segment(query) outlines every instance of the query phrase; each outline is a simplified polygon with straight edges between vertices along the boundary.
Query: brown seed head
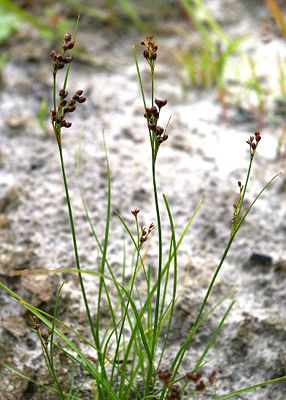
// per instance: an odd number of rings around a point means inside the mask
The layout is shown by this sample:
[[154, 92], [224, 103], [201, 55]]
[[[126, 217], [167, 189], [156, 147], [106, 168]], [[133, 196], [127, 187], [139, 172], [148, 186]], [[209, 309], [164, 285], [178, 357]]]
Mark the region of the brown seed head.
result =
[[166, 105], [167, 103], [167, 99], [163, 100], [157, 99], [156, 97], [155, 102], [159, 109], [160, 109]]
[[201, 378], [203, 374], [201, 370], [197, 371], [194, 375], [192, 372], [187, 373], [186, 377], [190, 380], [196, 382]]
[[63, 58], [63, 62], [66, 64], [68, 64], [72, 61], [72, 57], [70, 56], [65, 57]]
[[208, 379], [210, 384], [214, 384], [216, 380], [216, 377], [217, 373], [214, 369], [208, 376]]
[[196, 386], [195, 389], [196, 387], [196, 391], [200, 391], [201, 392], [205, 390], [206, 389], [206, 385], [202, 379]]
[[72, 126], [72, 123], [64, 119], [62, 119], [60, 123], [62, 127], [69, 128]]
[[63, 99], [67, 97], [68, 96], [68, 92], [64, 89], [61, 89], [59, 92], [59, 96]]
[[151, 67], [152, 68], [154, 68], [154, 63], [153, 63], [157, 56], [157, 53], [158, 47], [155, 43], [153, 37], [154, 36], [147, 36], [146, 41], [141, 40], [140, 44], [146, 47], [146, 48], [143, 53], [144, 58], [147, 60]]
[[50, 57], [55, 61], [57, 57], [58, 54], [56, 50], [54, 49], [53, 48], [50, 52]]
[[156, 130], [156, 134], [159, 136], [161, 136], [163, 134], [164, 130], [162, 127], [158, 126], [157, 126]]
[[71, 34], [69, 33], [65, 33], [64, 36], [64, 41], [66, 42], [70, 42], [72, 37], [71, 38]]
[[148, 124], [148, 128], [152, 131], [156, 131], [156, 124], [154, 123], [149, 122]]
[[140, 211], [141, 210], [137, 208], [133, 208], [131, 211], [132, 215], [133, 214], [136, 218], [137, 216]]
[[74, 105], [68, 107], [68, 112], [70, 112], [70, 113], [75, 111], [76, 110], [76, 106]]
[[261, 136], [260, 132], [255, 132], [255, 138], [257, 143], [261, 140]]
[[166, 370], [164, 371], [160, 369], [158, 371], [158, 375], [159, 379], [163, 381], [164, 383], [168, 383], [173, 373], [171, 370]]
[[149, 54], [148, 50], [144, 50], [143, 53], [144, 58], [148, 59], [149, 58]]
[[80, 103], [84, 103], [86, 101], [86, 97], [82, 96], [78, 99], [79, 104]]
[[72, 49], [74, 47], [75, 43], [75, 41], [72, 41], [68, 43], [67, 47], [68, 49]]

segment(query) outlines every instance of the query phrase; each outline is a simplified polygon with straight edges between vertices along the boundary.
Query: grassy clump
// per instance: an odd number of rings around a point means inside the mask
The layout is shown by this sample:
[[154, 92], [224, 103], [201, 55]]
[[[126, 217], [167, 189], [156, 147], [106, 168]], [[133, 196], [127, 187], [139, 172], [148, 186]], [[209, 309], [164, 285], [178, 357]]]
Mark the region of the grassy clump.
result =
[[[225, 399], [286, 378], [274, 379], [220, 395], [216, 371], [210, 371], [203, 376], [207, 355], [221, 331], [228, 316], [234, 305], [234, 301], [230, 301], [209, 338], [200, 356], [194, 361], [190, 371], [183, 371], [182, 366], [186, 353], [194, 337], [221, 303], [216, 304], [206, 311], [215, 282], [237, 233], [257, 200], [271, 184], [275, 177], [264, 187], [246, 209], [244, 205], [252, 166], [261, 137], [258, 131], [246, 141], [249, 148], [249, 165], [245, 181], [239, 183], [239, 195], [235, 205], [230, 234], [220, 261], [216, 268], [189, 332], [172, 356], [168, 357], [167, 352], [173, 317], [178, 296], [178, 250], [200, 206], [199, 202], [181, 234], [176, 233], [171, 209], [167, 196], [162, 194], [169, 222], [170, 240], [168, 247], [168, 257], [164, 259], [163, 245], [167, 245], [162, 233], [161, 212], [156, 178], [157, 156], [163, 144], [168, 139], [167, 128], [159, 125], [159, 120], [167, 101], [156, 96], [155, 83], [155, 69], [157, 61], [158, 47], [152, 35], [140, 42], [144, 48], [143, 55], [150, 69], [151, 98], [147, 100], [134, 45], [132, 49], [141, 91], [146, 127], [150, 141], [153, 192], [156, 215], [156, 225], [151, 223], [146, 227], [140, 227], [140, 209], [134, 208], [131, 212], [134, 218], [135, 234], [118, 212], [117, 218], [126, 231], [134, 248], [133, 264], [131, 277], [127, 280], [125, 264], [122, 265], [122, 276], [118, 278], [114, 272], [108, 256], [111, 209], [111, 189], [108, 159], [106, 154], [107, 180], [107, 204], [104, 237], [99, 238], [82, 194], [84, 209], [99, 252], [98, 269], [86, 270], [82, 268], [79, 255], [76, 231], [63, 154], [62, 131], [71, 128], [72, 123], [67, 119], [86, 100], [82, 90], [78, 90], [70, 97], [67, 89], [72, 53], [75, 41], [70, 34], [65, 33], [60, 51], [51, 49], [53, 85], [53, 104], [50, 115], [58, 149], [74, 251], [75, 269], [61, 269], [57, 272], [73, 272], [78, 276], [89, 332], [83, 335], [57, 317], [60, 304], [61, 285], [56, 296], [53, 315], [49, 314], [26, 302], [1, 282], [0, 287], [20, 302], [31, 314], [32, 326], [40, 341], [52, 384], [44, 387], [62, 400], [81, 399], [81, 387], [83, 383], [71, 378], [70, 382], [63, 381], [55, 360], [55, 351], [62, 352], [93, 381], [91, 388], [95, 400], [138, 400], [157, 399], [164, 400], [196, 398], [197, 392], [205, 392], [208, 398]], [[146, 263], [143, 251], [147, 241], [155, 231], [158, 236], [158, 254], [156, 267]], [[85, 273], [95, 275], [97, 292], [96, 302], [88, 298], [84, 278]], [[102, 314], [101, 305], [104, 298], [108, 304], [110, 316], [108, 324]], [[62, 83], [58, 85], [58, 72], [66, 68], [66, 72]], [[5, 366], [29, 381], [35, 382], [13, 367]], [[87, 345], [95, 357], [87, 356], [84, 350]], [[166, 358], [169, 364], [165, 369]], [[142, 279], [145, 287], [142, 291]]]

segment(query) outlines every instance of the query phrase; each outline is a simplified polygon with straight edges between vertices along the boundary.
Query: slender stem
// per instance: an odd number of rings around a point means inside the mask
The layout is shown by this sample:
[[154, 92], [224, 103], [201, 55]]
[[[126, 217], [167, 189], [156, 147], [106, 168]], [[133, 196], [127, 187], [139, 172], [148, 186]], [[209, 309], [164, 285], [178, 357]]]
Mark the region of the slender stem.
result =
[[[99, 349], [101, 349], [100, 339], [99, 335], [99, 331], [101, 312], [101, 301], [103, 289], [105, 286], [104, 276], [105, 272], [105, 268], [107, 257], [107, 252], [109, 236], [110, 217], [111, 211], [111, 183], [109, 162], [108, 160], [106, 146], [104, 138], [104, 131], [103, 134], [103, 140], [106, 159], [108, 192], [107, 197], [106, 224], [105, 229], [104, 243], [100, 268], [100, 279], [98, 296], [97, 301], [97, 309], [95, 329], [96, 343]], [[98, 352], [99, 362], [101, 366], [104, 377], [106, 377], [105, 367], [103, 358], [101, 352]]]
[[252, 150], [250, 148], [250, 160], [247, 175], [243, 191], [242, 197], [239, 204], [239, 207], [237, 215], [237, 221], [239, 224], [239, 219], [244, 201], [245, 196], [249, 180], [250, 174], [255, 153], [251, 153]]
[[[54, 337], [55, 325], [57, 314], [59, 303], [59, 298], [61, 290], [64, 284], [63, 282], [57, 292], [55, 304], [54, 309], [52, 324], [50, 338], [50, 362], [51, 368], [55, 377], [56, 381], [58, 382], [58, 381], [54, 367], [54, 359], [53, 355], [54, 341]], [[47, 350], [48, 352], [48, 347]]]
[[78, 271], [78, 276], [80, 284], [82, 294], [85, 306], [87, 316], [93, 338], [96, 344], [96, 337], [95, 333], [94, 326], [91, 315], [87, 298], [83, 280], [82, 275], [80, 271], [80, 263], [76, 235], [74, 221], [70, 198], [67, 181], [65, 170], [64, 162], [63, 157], [62, 148], [59, 144], [58, 148], [59, 148], [60, 159], [64, 185], [68, 210], [70, 225], [73, 243], [74, 252], [76, 264], [76, 267]]
[[132, 44], [132, 51], [134, 59], [137, 72], [138, 80], [139, 80], [139, 84], [141, 92], [142, 100], [143, 100], [144, 110], [145, 112], [146, 106], [146, 102], [144, 90], [141, 74], [139, 68], [138, 60], [137, 57], [134, 44]]
[[46, 363], [48, 369], [51, 375], [55, 385], [59, 392], [59, 393], [61, 400], [64, 400], [65, 398], [64, 393], [58, 380], [53, 364], [49, 355], [48, 346], [43, 339], [40, 334], [38, 330], [37, 333], [37, 334], [40, 340]]
[[[162, 347], [161, 354], [157, 368], [157, 371], [161, 364], [163, 357], [167, 344], [173, 316], [176, 298], [177, 288], [178, 270], [177, 257], [177, 253], [176, 248], [177, 248], [175, 231], [173, 219], [167, 198], [164, 193], [163, 196], [166, 208], [168, 214], [171, 232], [171, 243], [173, 247], [174, 255], [174, 267], [173, 288], [172, 297], [170, 311], [170, 316], [167, 325], [166, 332], [164, 336], [164, 342]], [[164, 319], [163, 318], [163, 310], [164, 304], [162, 304], [160, 316], [160, 320]], [[167, 290], [167, 286], [165, 287], [163, 300], [165, 304], [165, 298]], [[168, 269], [166, 279], [166, 283], [169, 278], [169, 267]], [[170, 247], [169, 257], [170, 259], [172, 250]]]
[[[102, 378], [106, 379], [106, 376], [104, 362], [101, 351], [98, 333], [94, 326], [88, 302], [85, 289], [83, 279], [80, 270], [80, 263], [76, 236], [74, 220], [73, 215], [70, 198], [65, 169], [62, 148], [61, 144], [58, 143], [59, 150], [61, 163], [62, 172], [64, 184], [69, 217], [72, 237], [73, 243], [74, 253], [76, 262], [76, 266], [78, 273], [78, 277], [87, 317], [92, 336], [97, 349], [98, 360], [101, 367], [102, 373]], [[102, 399], [104, 399], [101, 386], [98, 385], [98, 390], [100, 395]], [[103, 261], [105, 262], [105, 257]]]
[[[119, 351], [120, 343], [124, 328], [125, 321], [128, 313], [128, 310], [130, 303], [129, 299], [128, 299], [120, 330], [118, 344], [116, 348], [116, 351], [114, 360], [116, 361]], [[130, 288], [129, 295], [131, 298], [133, 290], [137, 273], [137, 268], [139, 264], [140, 254], [140, 246], [139, 248], [140, 243], [138, 241], [138, 252], [137, 252], [135, 268], [134, 272], [132, 276], [131, 286]], [[124, 379], [121, 379], [120, 390], [120, 398], [124, 398], [122, 397], [124, 390]], [[126, 357], [125, 356], [122, 368], [125, 374], [128, 358]], [[115, 363], [114, 362], [112, 373], [112, 377], [114, 376], [113, 375]], [[122, 374], [122, 378], [124, 377]]]
[[57, 73], [53, 72], [53, 98], [54, 110], [56, 110], [57, 109], [56, 104], [56, 74]]
[[[70, 198], [65, 169], [62, 150], [62, 146], [59, 142], [58, 145], [60, 156], [61, 166], [64, 184], [65, 191], [71, 230], [76, 266], [78, 272], [78, 276], [85, 307], [86, 313], [94, 342], [96, 346], [98, 355], [99, 364], [101, 365], [102, 373], [102, 378], [106, 378], [104, 363], [101, 352], [99, 338], [97, 332], [94, 327], [94, 325], [91, 314], [87, 297], [83, 280], [82, 275], [80, 271], [80, 261], [78, 252], [78, 248], [76, 236], [74, 220], [73, 215]], [[101, 386], [98, 386], [100, 396], [102, 396], [102, 390]], [[99, 397], [103, 399], [105, 397]]]
[[[154, 325], [152, 342], [151, 349], [151, 357], [152, 363], [149, 364], [148, 369], [145, 390], [148, 392], [152, 374], [153, 370], [153, 363], [155, 355], [156, 349], [157, 340], [158, 324], [160, 309], [161, 284], [162, 276], [162, 232], [160, 210], [159, 205], [157, 188], [156, 179], [156, 162], [153, 156], [152, 159], [152, 176], [154, 197], [156, 212], [158, 232], [158, 269], [157, 280], [158, 284], [157, 289], [155, 310], [154, 319]], [[152, 145], [152, 153], [154, 153], [154, 149]]]
[[223, 396], [218, 397], [218, 400], [224, 400], [229, 398], [238, 396], [239, 394], [259, 388], [261, 388], [269, 384], [271, 384], [279, 382], [286, 380], [286, 376], [284, 376], [282, 377], [276, 378], [266, 381], [253, 385], [237, 390], [226, 395], [221, 395]]
[[155, 87], [154, 82], [155, 84], [154, 79], [154, 68], [155, 67], [151, 68], [151, 87], [152, 103], [152, 108], [154, 105], [154, 99], [155, 89], [154, 85]]

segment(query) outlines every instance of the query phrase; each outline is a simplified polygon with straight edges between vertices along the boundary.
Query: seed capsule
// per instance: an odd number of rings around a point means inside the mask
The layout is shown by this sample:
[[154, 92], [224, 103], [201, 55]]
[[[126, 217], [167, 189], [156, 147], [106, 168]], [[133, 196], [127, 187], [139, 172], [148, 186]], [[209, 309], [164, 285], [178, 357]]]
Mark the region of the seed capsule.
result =
[[74, 47], [75, 43], [75, 41], [71, 41], [73, 42], [69, 42], [68, 45], [68, 49], [72, 49]]
[[155, 99], [155, 102], [159, 109], [160, 109], [166, 105], [167, 104], [167, 100], [165, 100]]
[[66, 42], [70, 42], [71, 41], [71, 37], [72, 38], [70, 33], [65, 33], [64, 37], [64, 41]]
[[86, 97], [82, 96], [78, 99], [79, 104], [80, 103], [84, 103], [86, 101]]
[[68, 56], [69, 57], [64, 57], [63, 60], [64, 63], [68, 64], [72, 61], [72, 57]]
[[57, 57], [57, 51], [54, 49], [53, 48], [50, 52], [50, 54], [51, 58], [55, 61]]
[[65, 91], [65, 89], [61, 89], [59, 92], [59, 96], [63, 99], [67, 97], [68, 93], [69, 92]]

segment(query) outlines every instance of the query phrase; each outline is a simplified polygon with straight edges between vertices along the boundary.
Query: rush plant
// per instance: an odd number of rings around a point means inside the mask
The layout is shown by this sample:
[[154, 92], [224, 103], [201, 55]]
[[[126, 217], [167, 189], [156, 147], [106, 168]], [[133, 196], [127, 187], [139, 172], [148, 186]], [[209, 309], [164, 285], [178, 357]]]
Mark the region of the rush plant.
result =
[[[32, 327], [41, 344], [51, 381], [45, 388], [62, 400], [79, 400], [83, 397], [81, 380], [72, 378], [69, 382], [62, 378], [56, 359], [56, 353], [61, 352], [93, 382], [90, 386], [94, 399], [102, 400], [195, 399], [197, 394], [206, 391], [208, 397], [221, 400], [237, 396], [253, 389], [286, 379], [286, 377], [270, 380], [223, 394], [219, 394], [219, 383], [215, 369], [203, 374], [208, 353], [214, 344], [235, 302], [230, 301], [209, 338], [200, 356], [193, 361], [189, 371], [183, 371], [182, 365], [188, 349], [199, 329], [203, 329], [209, 318], [222, 302], [213, 305], [206, 310], [217, 278], [234, 240], [255, 203], [276, 177], [266, 184], [247, 207], [245, 201], [252, 167], [261, 138], [258, 131], [246, 141], [249, 148], [249, 164], [245, 180], [238, 183], [239, 193], [235, 206], [229, 237], [222, 256], [216, 268], [189, 332], [178, 346], [174, 355], [168, 358], [166, 354], [170, 337], [170, 332], [179, 294], [177, 255], [181, 244], [201, 204], [202, 199], [196, 206], [181, 234], [176, 234], [171, 208], [166, 194], [162, 195], [169, 222], [170, 241], [163, 237], [163, 233], [156, 171], [158, 166], [158, 154], [168, 138], [168, 126], [161, 127], [160, 118], [168, 102], [157, 95], [155, 75], [158, 47], [152, 35], [142, 40], [143, 54], [149, 69], [151, 96], [147, 98], [134, 44], [132, 48], [143, 102], [142, 120], [145, 124], [150, 141], [152, 179], [156, 224], [151, 222], [147, 227], [141, 226], [140, 219], [141, 212], [137, 207], [131, 210], [134, 220], [134, 228], [130, 227], [118, 212], [118, 220], [126, 232], [134, 249], [134, 253], [131, 278], [127, 278], [124, 261], [121, 277], [116, 276], [109, 259], [109, 235], [111, 211], [111, 181], [108, 159], [106, 154], [107, 182], [107, 203], [104, 236], [100, 238], [93, 223], [82, 192], [83, 206], [98, 249], [98, 267], [91, 270], [82, 269], [79, 255], [76, 229], [63, 156], [63, 130], [71, 128], [70, 116], [87, 100], [80, 89], [70, 96], [67, 87], [75, 39], [67, 32], [63, 39], [61, 50], [51, 49], [53, 88], [53, 103], [50, 113], [52, 126], [58, 150], [74, 252], [75, 268], [33, 272], [42, 273], [71, 272], [77, 274], [84, 304], [88, 329], [84, 335], [58, 318], [62, 284], [59, 288], [55, 299], [54, 312], [50, 314], [28, 303], [1, 282], [0, 287], [21, 303], [31, 314]], [[147, 264], [143, 252], [146, 243], [155, 233], [158, 237], [157, 263]], [[97, 293], [96, 301], [87, 296], [85, 274], [93, 274]], [[107, 302], [110, 314], [108, 324], [103, 317], [101, 307], [104, 298]], [[12, 366], [5, 366], [27, 380], [34, 381]], [[97, 355], [91, 357], [86, 355], [86, 346]], [[59, 70], [66, 70], [64, 77], [59, 84]], [[164, 245], [168, 250], [168, 257], [164, 259]], [[146, 289], [142, 291], [142, 280]]]

